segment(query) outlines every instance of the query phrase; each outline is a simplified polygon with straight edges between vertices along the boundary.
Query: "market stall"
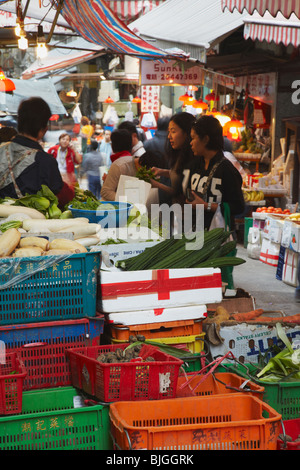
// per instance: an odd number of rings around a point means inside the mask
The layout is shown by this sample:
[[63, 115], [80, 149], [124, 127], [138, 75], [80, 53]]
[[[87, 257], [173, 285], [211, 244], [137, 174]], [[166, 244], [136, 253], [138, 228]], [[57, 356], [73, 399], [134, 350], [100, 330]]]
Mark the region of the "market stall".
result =
[[[246, 262], [240, 258], [229, 256], [234, 244], [222, 228], [205, 233], [202, 247], [186, 252], [185, 247], [191, 240], [184, 237], [165, 239], [142, 224], [137, 211], [128, 212], [124, 222], [106, 229], [91, 219], [93, 215], [101, 218], [101, 200], [97, 210], [79, 208], [92, 197], [88, 191], [78, 190], [70, 208], [51, 219], [49, 208], [56, 200], [42, 200], [51, 194], [43, 188], [44, 196], [1, 202], [0, 243], [2, 264], [1, 289], [1, 317], [0, 338], [6, 345], [5, 359], [0, 366], [0, 383], [8, 384], [4, 394], [0, 394], [0, 446], [2, 450], [39, 448], [104, 450], [157, 449], [158, 443], [148, 441], [148, 425], [133, 428], [129, 417], [141, 410], [151, 413], [155, 437], [159, 426], [154, 410], [160, 409], [159, 416], [171, 421], [164, 429], [163, 447], [170, 450], [175, 444], [180, 448], [188, 445], [191, 450], [260, 449], [274, 450], [285, 444], [280, 419], [295, 419], [300, 410], [287, 414], [280, 399], [266, 390], [271, 386], [266, 375], [270, 368], [281, 383], [284, 372], [271, 362], [258, 366], [258, 354], [267, 352], [268, 361], [277, 353], [271, 349], [256, 342], [255, 337], [278, 338], [277, 346], [283, 345], [286, 373], [292, 375], [292, 385], [297, 389], [298, 362], [288, 364], [288, 355], [293, 353], [286, 341], [286, 334], [297, 340], [299, 317], [266, 318], [269, 313], [255, 307], [251, 298], [239, 303], [224, 297], [223, 268]], [[201, 422], [196, 424], [195, 417], [205, 412], [208, 420], [222, 408], [233, 414], [240, 404], [246, 411], [230, 423], [220, 418], [212, 440], [211, 428]], [[258, 368], [246, 384], [240, 364], [242, 356]], [[231, 336], [244, 328], [243, 339], [255, 328], [252, 344], [237, 337], [233, 346]], [[192, 411], [189, 426], [181, 425], [190, 406]], [[184, 414], [178, 418], [178, 400], [184, 402]], [[123, 423], [124, 433], [116, 424], [117, 413]], [[102, 207], [103, 212], [116, 211], [120, 208]], [[242, 428], [243, 434], [238, 443], [234, 437]], [[203, 437], [200, 442], [192, 437], [200, 433]], [[42, 421], [43, 429], [37, 429], [37, 423]], [[176, 414], [176, 429], [171, 423]], [[92, 431], [85, 432], [87, 422]], [[148, 419], [144, 413], [141, 419]]]

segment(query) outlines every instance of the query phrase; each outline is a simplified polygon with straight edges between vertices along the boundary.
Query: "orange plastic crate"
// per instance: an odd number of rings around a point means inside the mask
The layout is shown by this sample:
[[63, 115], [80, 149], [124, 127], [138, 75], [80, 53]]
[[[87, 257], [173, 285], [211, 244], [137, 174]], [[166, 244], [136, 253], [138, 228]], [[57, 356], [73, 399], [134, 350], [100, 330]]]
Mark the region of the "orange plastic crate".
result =
[[193, 397], [143, 402], [120, 402], [110, 404], [110, 411], [111, 431], [115, 449], [126, 450], [238, 450], [276, 450], [277, 440], [279, 434], [281, 415], [264, 402], [253, 396], [237, 393], [232, 400], [232, 394], [207, 397]]
[[23, 382], [27, 373], [24, 365], [19, 356], [15, 353], [5, 353], [5, 363], [0, 363], [0, 415], [10, 415], [20, 413], [22, 412], [22, 404]]
[[129, 336], [138, 334], [142, 335], [147, 339], [163, 338], [167, 337], [188, 336], [201, 334], [203, 330], [202, 325], [202, 320], [197, 321], [193, 320], [186, 320], [182, 321], [176, 321], [161, 323], [130, 325], [126, 326], [118, 324], [110, 324], [111, 337], [114, 339], [120, 340], [125, 342], [129, 340]]
[[263, 400], [264, 387], [248, 380], [246, 380], [233, 373], [216, 373], [205, 376], [202, 374], [196, 374], [194, 372], [179, 376], [177, 384], [176, 397], [208, 396], [224, 394], [242, 393], [246, 393]]
[[[73, 386], [98, 399], [103, 402], [112, 402], [122, 400], [150, 400], [174, 398], [176, 393], [176, 389], [179, 370], [183, 363], [180, 359], [164, 353], [154, 346], [143, 344], [139, 354], [140, 357], [129, 362], [102, 363], [96, 360], [101, 353], [111, 352], [119, 348], [123, 350], [128, 347], [128, 343], [124, 343], [117, 345], [110, 345], [79, 348], [65, 350], [70, 362], [71, 378]], [[148, 362], [147, 359], [150, 355], [154, 360]]]

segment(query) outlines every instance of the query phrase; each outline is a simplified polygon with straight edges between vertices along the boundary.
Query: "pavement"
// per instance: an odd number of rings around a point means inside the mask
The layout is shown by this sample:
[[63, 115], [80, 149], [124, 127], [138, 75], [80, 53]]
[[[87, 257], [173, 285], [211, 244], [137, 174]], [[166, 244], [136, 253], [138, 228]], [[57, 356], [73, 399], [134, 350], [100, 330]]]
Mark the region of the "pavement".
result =
[[248, 258], [247, 251], [242, 244], [238, 244], [237, 249], [237, 256], [246, 260], [246, 263], [234, 267], [233, 273], [234, 287], [243, 289], [254, 297], [256, 308], [262, 308], [268, 311], [281, 311], [287, 315], [292, 315], [300, 313], [300, 303], [295, 302], [294, 296], [295, 294], [295, 287], [288, 285], [280, 280], [276, 279], [276, 267], [271, 266], [264, 263], [259, 260]]

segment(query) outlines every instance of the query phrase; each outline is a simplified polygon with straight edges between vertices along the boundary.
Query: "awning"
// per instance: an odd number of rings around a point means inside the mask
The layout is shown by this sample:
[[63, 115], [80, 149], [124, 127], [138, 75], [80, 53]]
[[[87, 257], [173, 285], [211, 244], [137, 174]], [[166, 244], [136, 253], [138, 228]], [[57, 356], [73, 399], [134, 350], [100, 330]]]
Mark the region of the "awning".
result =
[[13, 93], [14, 94], [0, 93], [0, 110], [13, 114], [17, 114], [19, 105], [22, 100], [35, 96], [43, 98], [48, 104], [51, 110], [52, 114], [68, 114], [57, 93], [54, 85], [50, 79], [34, 80], [30, 80], [12, 79], [16, 87]]
[[[75, 32], [86, 40], [104, 47], [108, 50], [122, 54], [131, 55], [145, 59], [159, 60], [168, 59], [171, 55], [164, 51], [153, 46], [142, 39], [132, 32], [112, 11], [104, 0], [64, 0], [61, 12], [63, 17]], [[177, 58], [186, 59], [181, 53]], [[57, 0], [51, 0], [53, 4], [57, 4]]]
[[130, 29], [140, 35], [146, 40], [150, 40], [159, 47], [168, 48], [175, 46], [190, 54], [192, 58], [205, 62], [206, 50], [217, 44], [227, 36], [243, 25], [243, 18], [249, 14], [222, 12], [219, 0], [175, 0], [168, 0], [150, 12], [129, 25]]
[[[38, 59], [29, 66], [22, 74], [22, 78], [26, 80], [32, 78], [33, 76], [42, 74], [60, 69], [65, 69], [86, 61], [104, 53], [104, 48], [99, 46], [100, 45], [93, 44], [81, 38], [76, 38], [76, 39], [66, 44], [61, 42], [55, 44], [46, 57], [42, 59]], [[63, 45], [63, 49], [59, 47]]]
[[154, 8], [166, 1], [166, 0], [113, 0], [105, 0], [110, 8], [118, 17], [122, 21], [126, 24], [130, 23], [137, 19], [141, 16], [146, 14]]
[[289, 18], [293, 12], [300, 19], [300, 0], [221, 0], [221, 7], [224, 12], [227, 7], [230, 12], [233, 12], [235, 9], [241, 13], [245, 10], [250, 14], [253, 14], [255, 10], [262, 16], [267, 10], [274, 18], [280, 11], [285, 18]]
[[289, 19], [285, 18], [281, 13], [276, 14], [276, 18], [272, 17], [270, 13], [266, 12], [263, 16], [257, 14], [247, 17], [244, 21], [245, 25], [244, 30], [244, 38], [248, 39], [271, 42], [278, 44], [283, 43], [285, 46], [292, 45], [297, 48], [300, 44], [300, 21], [295, 14], [292, 14]]

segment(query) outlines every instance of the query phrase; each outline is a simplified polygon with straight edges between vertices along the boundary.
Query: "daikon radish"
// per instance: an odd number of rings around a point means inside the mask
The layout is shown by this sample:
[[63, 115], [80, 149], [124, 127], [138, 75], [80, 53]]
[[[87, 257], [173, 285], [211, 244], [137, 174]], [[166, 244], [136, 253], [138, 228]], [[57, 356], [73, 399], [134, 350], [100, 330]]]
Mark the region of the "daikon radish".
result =
[[10, 228], [12, 229], [9, 229], [0, 236], [0, 257], [6, 257], [11, 255], [11, 254], [16, 248], [19, 244], [21, 237], [21, 235], [19, 231], [15, 228]]
[[92, 246], [97, 244], [98, 242], [99, 244], [99, 238], [95, 236], [92, 236], [88, 237], [80, 238], [76, 239], [76, 241], [86, 247]]
[[40, 220], [23, 220], [23, 227], [26, 231], [30, 231], [34, 230], [38, 232], [42, 232], [45, 228], [55, 232], [62, 229], [67, 227], [76, 225], [76, 226], [80, 225], [84, 225], [89, 223], [89, 219], [81, 217], [83, 218], [67, 219], [46, 219], [42, 221]]
[[71, 250], [57, 249], [50, 249], [48, 250], [43, 252], [43, 256], [54, 256], [68, 254], [72, 254], [75, 252]]
[[15, 206], [8, 204], [0, 204], [0, 218], [8, 217], [12, 214], [18, 214], [22, 213], [29, 216], [33, 219], [44, 219], [46, 220], [45, 216], [40, 212], [33, 208], [31, 208], [23, 206]]
[[41, 256], [43, 252], [42, 248], [34, 246], [29, 246], [22, 248], [18, 248], [13, 252], [12, 256], [15, 257], [30, 257]]
[[49, 249], [49, 242], [46, 238], [42, 237], [34, 237], [29, 236], [29, 237], [22, 237], [19, 244], [20, 248], [30, 246], [36, 246], [42, 248], [43, 251]]
[[100, 232], [101, 228], [99, 224], [93, 223], [87, 223], [89, 224], [75, 225], [69, 226], [60, 230], [58, 230], [59, 233], [68, 232], [72, 232], [74, 235], [74, 239], [81, 238], [96, 234], [96, 233]]
[[88, 251], [87, 250], [83, 245], [82, 245], [76, 241], [61, 238], [59, 239], [55, 239], [51, 241], [49, 245], [49, 249], [63, 249], [75, 251], [76, 250], [80, 250], [78, 251], [83, 253]]

